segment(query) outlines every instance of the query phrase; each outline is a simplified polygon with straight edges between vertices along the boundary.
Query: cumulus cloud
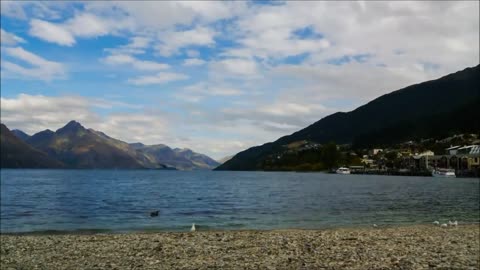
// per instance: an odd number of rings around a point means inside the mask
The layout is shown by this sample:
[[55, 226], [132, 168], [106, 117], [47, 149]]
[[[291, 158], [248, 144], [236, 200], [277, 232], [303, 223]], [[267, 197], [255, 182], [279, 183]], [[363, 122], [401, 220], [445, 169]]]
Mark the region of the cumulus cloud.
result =
[[255, 60], [235, 58], [230, 58], [226, 59], [220, 60], [211, 63], [211, 68], [215, 74], [225, 73], [225, 75], [242, 76], [257, 76], [259, 73]]
[[187, 58], [189, 59], [185, 59], [183, 65], [186, 66], [200, 66], [206, 64], [206, 61], [203, 60], [198, 58]]
[[164, 119], [161, 115], [152, 114], [142, 111], [136, 111], [129, 113], [122, 113], [114, 112], [103, 115], [98, 114], [95, 110], [97, 108], [109, 108], [112, 104], [116, 107], [123, 106], [131, 107], [131, 105], [112, 101], [85, 98], [80, 96], [51, 96], [20, 94], [16, 97], [12, 98], [1, 98], [1, 102], [2, 122], [11, 128], [18, 128], [30, 134], [32, 134], [47, 129], [55, 130], [63, 126], [71, 120], [77, 120], [88, 128], [92, 128], [104, 132], [109, 135], [129, 142], [138, 141], [153, 143], [156, 142], [161, 142], [166, 133], [168, 126], [168, 120]]
[[145, 85], [164, 84], [169, 82], [188, 79], [188, 76], [184, 74], [180, 73], [168, 72], [160, 72], [154, 75], [149, 75], [139, 76], [128, 80], [129, 83], [136, 85]]
[[67, 97], [52, 97], [41, 95], [36, 95], [20, 94], [14, 98], [7, 98], [1, 97], [1, 104], [2, 122], [10, 128], [20, 128], [27, 133], [32, 134], [48, 128], [55, 130], [61, 127], [70, 120], [75, 119], [82, 122], [89, 123], [97, 122], [101, 119], [89, 110], [89, 101], [85, 98], [77, 96]]
[[65, 46], [71, 46], [75, 44], [75, 39], [73, 35], [69, 31], [65, 29], [61, 26], [56, 25], [56, 24], [41, 20], [37, 19], [30, 20], [30, 28], [29, 33], [30, 35], [41, 39], [50, 42]]
[[146, 49], [148, 48], [151, 42], [151, 38], [142, 36], [135, 36], [130, 38], [130, 43], [114, 48], [108, 48], [104, 49], [105, 51], [110, 53], [113, 54], [144, 54]]
[[109, 34], [113, 34], [117, 31], [131, 29], [133, 23], [128, 19], [103, 18], [93, 14], [85, 13], [81, 13], [62, 23], [54, 23], [38, 19], [32, 19], [30, 22], [30, 27], [29, 34], [43, 40], [65, 46], [73, 46], [76, 42], [76, 37], [87, 38], [102, 36]]
[[26, 15], [23, 9], [22, 2], [16, 1], [0, 1], [0, 7], [1, 15], [9, 17], [11, 17], [19, 19], [26, 19]]
[[0, 41], [2, 45], [11, 46], [11, 45], [15, 45], [19, 43], [25, 43], [26, 41], [22, 38], [6, 31], [4, 29], [0, 29], [0, 33], [1, 33], [0, 37]]
[[194, 22], [204, 24], [223, 19], [231, 18], [246, 12], [247, 4], [237, 1], [228, 2], [226, 1], [205, 1], [198, 3], [191, 1], [162, 1], [158, 2], [146, 1], [139, 1], [131, 2], [127, 1], [111, 2], [96, 2], [92, 1], [87, 3], [85, 8], [88, 12], [92, 12], [106, 14], [116, 14], [120, 13], [125, 14], [134, 19], [139, 29], [149, 28], [159, 31], [172, 28], [177, 25], [190, 25]]
[[236, 96], [244, 94], [243, 91], [228, 86], [224, 86], [212, 83], [207, 83], [201, 82], [203, 83], [199, 83], [192, 85], [183, 88], [186, 94], [187, 93], [188, 93], [192, 95], [213, 96]]
[[39, 56], [20, 47], [4, 48], [5, 54], [20, 62], [24, 63], [24, 66], [7, 60], [2, 60], [2, 70], [8, 77], [9, 75], [16, 76], [21, 76], [26, 78], [30, 78], [48, 81], [55, 79], [64, 77], [66, 74], [66, 67], [61, 63], [47, 60]]
[[132, 56], [127, 54], [113, 54], [115, 55], [110, 55], [104, 58], [103, 61], [108, 64], [113, 66], [120, 65], [130, 65], [134, 68], [138, 70], [147, 71], [155, 71], [167, 69], [169, 68], [169, 65], [167, 64], [155, 62], [153, 61], [139, 60]]
[[198, 27], [190, 30], [170, 32], [164, 32], [159, 35], [159, 39], [160, 43], [157, 47], [159, 54], [163, 56], [169, 56], [175, 53], [180, 49], [186, 47], [195, 45], [198, 46], [210, 46], [215, 43], [214, 39], [215, 33], [213, 30], [205, 27]]

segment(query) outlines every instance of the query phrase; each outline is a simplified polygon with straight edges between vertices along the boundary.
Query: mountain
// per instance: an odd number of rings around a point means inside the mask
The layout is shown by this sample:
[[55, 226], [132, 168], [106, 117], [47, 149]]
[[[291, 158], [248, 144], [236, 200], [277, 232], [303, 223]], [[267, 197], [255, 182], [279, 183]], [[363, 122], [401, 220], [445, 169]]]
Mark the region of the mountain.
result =
[[160, 164], [139, 152], [126, 143], [109, 137], [103, 133], [90, 129], [86, 129], [79, 123], [71, 120], [68, 124], [54, 132], [50, 130], [46, 130], [33, 135], [26, 142], [33, 147], [46, 153], [51, 157], [60, 161], [70, 168], [106, 168], [137, 169], [144, 168], [163, 169], [168, 168], [164, 165]]
[[194, 152], [189, 149], [181, 149], [177, 148], [173, 149], [167, 146], [162, 144], [154, 145], [146, 145], [139, 143], [134, 143], [129, 145], [144, 154], [150, 157], [157, 162], [182, 170], [212, 169], [219, 165], [219, 163], [209, 157], [205, 155]]
[[339, 144], [351, 144], [355, 147], [361, 147], [379, 145], [385, 145], [422, 136], [428, 137], [438, 134], [449, 134], [457, 132], [480, 132], [477, 116], [480, 105], [480, 65], [436, 79], [407, 87], [382, 96], [350, 112], [338, 112], [328, 116], [299, 131], [270, 143], [248, 149], [237, 154], [231, 159], [218, 167], [217, 170], [263, 170], [266, 158], [272, 156], [281, 151], [289, 144], [301, 141], [323, 144], [330, 142], [335, 142]]
[[27, 140], [31, 137], [31, 136], [20, 130], [16, 129], [10, 131], [16, 136], [16, 137], [25, 142]]
[[[106, 169], [178, 169], [183, 170], [212, 169], [220, 164], [203, 154], [196, 153], [189, 149], [174, 149], [162, 144], [148, 146], [141, 143], [129, 144], [111, 137], [102, 132], [86, 128], [76, 121], [71, 121], [63, 127], [55, 131], [45, 130], [30, 136], [19, 130], [12, 132], [2, 125], [2, 166], [11, 167], [43, 167], [54, 168], [59, 167], [81, 169], [99, 168]], [[22, 159], [28, 159], [28, 163], [23, 162]], [[28, 151], [33, 152], [30, 156]]]
[[226, 162], [232, 158], [233, 158], [233, 155], [229, 155], [231, 156], [226, 156], [218, 160], [217, 160], [219, 164], [222, 164]]
[[33, 148], [20, 139], [2, 123], [1, 126], [0, 137], [1, 161], [0, 159], [1, 168], [62, 168], [65, 166], [60, 162], [51, 158], [45, 153]]

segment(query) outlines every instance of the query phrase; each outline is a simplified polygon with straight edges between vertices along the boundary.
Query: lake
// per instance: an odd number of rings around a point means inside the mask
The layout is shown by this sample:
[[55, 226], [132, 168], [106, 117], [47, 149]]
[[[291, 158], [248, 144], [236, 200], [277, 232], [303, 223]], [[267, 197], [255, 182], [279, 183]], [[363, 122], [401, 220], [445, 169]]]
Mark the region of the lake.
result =
[[[473, 178], [446, 178], [358, 175], [341, 175], [318, 173], [269, 172], [181, 171], [123, 170], [1, 170], [1, 233], [66, 231], [78, 232], [187, 231], [194, 222], [202, 229], [273, 229], [292, 228], [315, 229], [335, 227], [370, 226], [374, 223], [380, 225], [393, 225], [430, 223], [435, 220], [446, 222], [450, 219], [465, 223], [479, 223], [480, 180]], [[159, 217], [150, 217], [150, 211], [159, 211]]]

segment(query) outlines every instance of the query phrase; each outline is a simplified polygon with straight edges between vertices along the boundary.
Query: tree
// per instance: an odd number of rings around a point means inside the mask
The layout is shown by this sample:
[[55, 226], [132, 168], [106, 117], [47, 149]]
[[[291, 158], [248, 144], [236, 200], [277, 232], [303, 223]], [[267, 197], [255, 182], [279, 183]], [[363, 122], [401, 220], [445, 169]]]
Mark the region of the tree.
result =
[[336, 144], [332, 142], [331, 142], [323, 146], [322, 153], [322, 161], [325, 166], [330, 170], [338, 166], [339, 161], [341, 156], [340, 153], [337, 148]]

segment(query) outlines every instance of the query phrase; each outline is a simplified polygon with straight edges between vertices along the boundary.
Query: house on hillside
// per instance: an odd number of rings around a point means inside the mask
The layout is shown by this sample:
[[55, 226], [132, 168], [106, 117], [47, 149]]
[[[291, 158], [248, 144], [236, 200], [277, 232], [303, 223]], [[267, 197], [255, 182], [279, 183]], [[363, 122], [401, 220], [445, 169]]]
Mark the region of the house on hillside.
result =
[[410, 157], [409, 167], [413, 170], [430, 170], [434, 168], [445, 168], [454, 169], [458, 172], [471, 171], [480, 171], [480, 145], [469, 145], [467, 146], [453, 146], [446, 149], [446, 155], [434, 155], [432, 151], [427, 151]]
[[370, 156], [374, 156], [380, 153], [381, 152], [383, 152], [383, 149], [371, 149], [370, 151], [369, 149], [369, 154]]
[[458, 148], [462, 147], [460, 146], [452, 146], [446, 149], [444, 150], [446, 150], [446, 154], [449, 155], [456, 155]]

